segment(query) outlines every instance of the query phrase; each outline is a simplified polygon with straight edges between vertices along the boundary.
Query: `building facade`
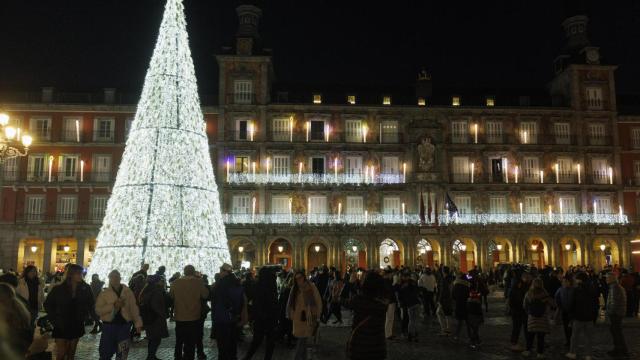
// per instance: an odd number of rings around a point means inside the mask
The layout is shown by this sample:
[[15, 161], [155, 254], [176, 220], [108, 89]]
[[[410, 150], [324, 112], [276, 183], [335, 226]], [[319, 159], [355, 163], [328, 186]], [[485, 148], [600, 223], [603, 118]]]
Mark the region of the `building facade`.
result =
[[[640, 266], [640, 241], [636, 229], [640, 168], [640, 116], [618, 114], [614, 77], [615, 66], [601, 64], [598, 49], [588, 44], [586, 16], [574, 15], [563, 22], [567, 45], [554, 63], [555, 72], [547, 102], [539, 106], [523, 95], [514, 103], [497, 94], [434, 96], [429, 73], [420, 72], [411, 96], [382, 93], [369, 97], [365, 93], [310, 91], [293, 94], [276, 89], [271, 53], [261, 48], [258, 30], [261, 10], [246, 4], [236, 9], [240, 23], [233, 52], [216, 56], [220, 72], [217, 106], [203, 108], [233, 263], [251, 266], [269, 263], [308, 268], [325, 264], [367, 267], [446, 264], [466, 270], [478, 265], [484, 269], [499, 263], [524, 262], [540, 266], [603, 265]], [[0, 260], [5, 267], [20, 267], [32, 263], [49, 271], [70, 261], [88, 265], [135, 108], [120, 102], [113, 90], [106, 89], [98, 104], [84, 104], [44, 88], [39, 101], [0, 99], [15, 124], [29, 130], [35, 140], [28, 157], [4, 163]]]

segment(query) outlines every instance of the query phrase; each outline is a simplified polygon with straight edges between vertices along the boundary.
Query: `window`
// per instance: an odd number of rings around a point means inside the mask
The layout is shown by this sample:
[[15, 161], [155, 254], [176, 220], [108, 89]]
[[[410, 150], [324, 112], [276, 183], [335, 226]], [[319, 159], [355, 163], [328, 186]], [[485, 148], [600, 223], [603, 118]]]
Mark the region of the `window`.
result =
[[383, 105], [391, 105], [391, 96], [383, 96]]
[[94, 222], [102, 222], [103, 218], [104, 218], [108, 200], [108, 196], [92, 196], [90, 206], [90, 219]]
[[289, 214], [290, 197], [286, 196], [274, 196], [272, 197], [271, 206], [271, 213], [274, 214]]
[[529, 214], [540, 214], [541, 212], [540, 201], [540, 197], [538, 196], [526, 196], [524, 200], [524, 213]]
[[80, 142], [82, 133], [82, 118], [78, 117], [64, 117], [63, 120], [63, 127], [62, 140], [68, 142]]
[[250, 212], [250, 199], [248, 195], [234, 195], [232, 198], [232, 214], [249, 214]]
[[598, 87], [586, 87], [586, 92], [587, 108], [591, 110], [598, 110], [603, 108], [603, 97], [602, 88]]
[[27, 181], [38, 182], [42, 182], [46, 181], [47, 177], [46, 168], [46, 161], [48, 157], [43, 154], [33, 154], [28, 157], [28, 164]]
[[73, 195], [63, 195], [58, 198], [57, 217], [58, 220], [63, 223], [74, 222], [76, 218], [77, 208], [77, 196]]
[[346, 120], [345, 123], [346, 142], [363, 142], [362, 122], [361, 120]]
[[575, 214], [576, 212], [576, 206], [575, 197], [572, 197], [564, 196], [559, 198], [559, 206], [562, 214]]
[[250, 80], [234, 80], [234, 104], [251, 104], [253, 96], [253, 82]]
[[384, 215], [400, 215], [401, 213], [401, 209], [400, 198], [398, 197], [384, 197], [383, 202], [383, 211]]
[[94, 141], [105, 142], [110, 142], [114, 140], [114, 118], [107, 118], [99, 117], [94, 120]]
[[361, 176], [363, 172], [362, 165], [362, 157], [360, 156], [349, 156], [345, 158], [345, 171], [348, 176], [360, 177]]
[[640, 184], [640, 161], [634, 161], [633, 165], [634, 177], [634, 184], [636, 185]]
[[234, 172], [240, 174], [240, 173], [244, 174], [249, 173], [250, 169], [250, 160], [249, 156], [235, 156], [234, 168]]
[[125, 120], [125, 139], [128, 139], [129, 135], [131, 131], [132, 125], [134, 120], [135, 119], [130, 117]]
[[110, 181], [112, 169], [111, 168], [111, 155], [105, 154], [99, 155], [94, 155], [92, 166], [92, 175], [93, 181], [98, 182], [108, 182]]
[[398, 121], [383, 121], [381, 125], [382, 131], [382, 143], [398, 143]]
[[45, 195], [27, 195], [25, 200], [26, 204], [25, 211], [25, 219], [29, 222], [39, 222], [44, 219], [45, 209]]
[[308, 199], [308, 214], [311, 222], [321, 222], [326, 221], [324, 217], [327, 213], [327, 198], [324, 196], [310, 196]]
[[632, 140], [631, 144], [634, 149], [640, 149], [640, 128], [633, 128], [631, 132], [631, 140]]
[[471, 198], [468, 196], [454, 196], [454, 201], [458, 210], [458, 214], [463, 216], [473, 214], [473, 210], [471, 204]]
[[452, 106], [460, 106], [461, 104], [461, 98], [458, 96], [453, 96], [452, 99]]
[[594, 197], [594, 202], [596, 207], [595, 212], [598, 214], [610, 214], [612, 213], [611, 208], [611, 201], [610, 197], [606, 196], [598, 196]]
[[503, 196], [492, 196], [491, 195], [489, 204], [490, 208], [489, 210], [490, 214], [505, 214], [507, 213], [506, 206], [506, 198]]
[[321, 157], [317, 156], [319, 157], [312, 157], [310, 158], [311, 168], [313, 174], [324, 174], [325, 172], [325, 157]]
[[396, 156], [384, 156], [382, 159], [382, 173], [385, 174], [398, 174], [399, 172], [399, 158]]
[[362, 196], [348, 196], [346, 200], [347, 200], [346, 214], [349, 215], [361, 215], [364, 213], [363, 198]]
[[354, 95], [348, 95], [347, 98], [347, 102], [352, 105], [356, 104], [356, 96]]
[[79, 159], [78, 155], [63, 154], [59, 157], [58, 166], [58, 181], [76, 181], [79, 170]]
[[7, 181], [13, 181], [17, 180], [18, 176], [18, 158], [10, 158], [6, 160], [5, 161], [3, 165], [4, 167], [4, 180]]
[[466, 183], [470, 182], [470, 174], [469, 161], [468, 157], [452, 157], [452, 168], [453, 174], [452, 172], [454, 182], [459, 183]]
[[273, 119], [273, 127], [272, 129], [273, 141], [291, 141], [291, 119]]
[[560, 183], [569, 183], [573, 182], [573, 165], [572, 158], [566, 158], [562, 157], [557, 159], [558, 169], [558, 179]]
[[51, 124], [51, 119], [44, 117], [37, 117], [35, 118], [31, 118], [30, 123], [30, 131], [34, 136], [35, 140], [50, 140]]
[[608, 163], [607, 159], [603, 158], [593, 158], [591, 162], [592, 168], [592, 175], [594, 184], [604, 184], [608, 183]]
[[466, 121], [455, 121], [451, 123], [451, 139], [452, 143], [468, 143], [468, 126]]
[[278, 155], [273, 157], [273, 174], [276, 176], [289, 176], [291, 167], [290, 162], [290, 157], [287, 155]]
[[539, 172], [538, 157], [524, 157], [523, 160], [523, 172], [524, 182], [534, 183], [539, 181]]
[[486, 100], [486, 105], [487, 107], [491, 107], [495, 106], [495, 98], [491, 97], [487, 97]]
[[588, 129], [589, 141], [590, 145], [606, 145], [605, 130], [605, 125], [600, 123], [590, 123]]
[[532, 121], [529, 121], [520, 123], [521, 139], [521, 143], [526, 144], [537, 144], [538, 131], [537, 130], [537, 123]]
[[418, 106], [426, 106], [426, 99], [423, 97], [418, 97], [418, 98], [417, 102]]
[[321, 104], [322, 102], [322, 98], [321, 94], [314, 94], [313, 97], [313, 103], [316, 104]]
[[571, 143], [570, 134], [570, 124], [566, 122], [556, 122], [558, 123], [554, 123], [554, 130], [555, 140], [556, 144], [569, 144]]
[[236, 140], [250, 140], [252, 141], [253, 134], [251, 133], [253, 130], [250, 121], [245, 119], [240, 119], [242, 120], [236, 120]]
[[486, 134], [488, 143], [503, 143], [503, 131], [502, 122], [496, 121], [490, 121], [486, 123]]
[[505, 182], [505, 177], [506, 173], [504, 171], [504, 167], [506, 159], [500, 158], [492, 158], [488, 160], [490, 160], [491, 172], [491, 182], [496, 183], [500, 183]]
[[314, 120], [309, 122], [310, 130], [310, 140], [315, 141], [326, 141], [325, 136], [325, 132], [326, 128], [325, 125], [325, 121], [321, 120]]

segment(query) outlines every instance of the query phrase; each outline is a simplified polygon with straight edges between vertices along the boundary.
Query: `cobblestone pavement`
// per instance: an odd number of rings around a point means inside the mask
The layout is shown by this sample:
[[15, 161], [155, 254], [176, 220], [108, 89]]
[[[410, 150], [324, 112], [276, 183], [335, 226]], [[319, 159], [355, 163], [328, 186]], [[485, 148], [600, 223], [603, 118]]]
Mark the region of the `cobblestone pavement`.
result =
[[[455, 342], [450, 338], [436, 336], [440, 328], [434, 319], [429, 318], [421, 324], [418, 343], [409, 343], [399, 338], [388, 342], [388, 360], [404, 360], [423, 359], [436, 360], [441, 359], [472, 360], [491, 359], [499, 360], [506, 359], [526, 359], [521, 354], [512, 352], [508, 349], [510, 333], [510, 319], [504, 316], [504, 307], [499, 292], [489, 300], [489, 312], [486, 317], [480, 333], [483, 343], [478, 350], [470, 350], [464, 330], [459, 341]], [[325, 359], [338, 360], [345, 359], [345, 342], [350, 333], [349, 314], [344, 311], [345, 323], [341, 326], [324, 326], [320, 329], [319, 342], [310, 352], [310, 359]], [[601, 318], [596, 326], [595, 335], [592, 346], [594, 359], [608, 359], [606, 352], [611, 349], [611, 340], [607, 325]], [[563, 356], [566, 351], [561, 326], [555, 326], [546, 339], [547, 347], [545, 354], [547, 359], [567, 359]], [[640, 319], [626, 319], [624, 325], [624, 330], [631, 353], [629, 359], [640, 359], [640, 344], [637, 340], [640, 335]], [[100, 335], [87, 335], [79, 342], [77, 359], [99, 359], [97, 350]], [[172, 322], [170, 328], [171, 337], [163, 340], [157, 356], [164, 360], [173, 359], [174, 332]], [[217, 359], [215, 341], [209, 339], [210, 322], [206, 322], [205, 343], [207, 359]], [[133, 360], [144, 360], [146, 356], [146, 340], [133, 345], [129, 358]], [[287, 360], [293, 358], [293, 350], [278, 344], [273, 359], [278, 360]], [[251, 335], [247, 335], [246, 340], [240, 344], [239, 357], [245, 354]], [[263, 352], [258, 352], [253, 359], [263, 359]], [[396, 320], [396, 332], [399, 333], [399, 326]], [[524, 344], [523, 338], [520, 344]], [[529, 358], [535, 358], [534, 354]]]

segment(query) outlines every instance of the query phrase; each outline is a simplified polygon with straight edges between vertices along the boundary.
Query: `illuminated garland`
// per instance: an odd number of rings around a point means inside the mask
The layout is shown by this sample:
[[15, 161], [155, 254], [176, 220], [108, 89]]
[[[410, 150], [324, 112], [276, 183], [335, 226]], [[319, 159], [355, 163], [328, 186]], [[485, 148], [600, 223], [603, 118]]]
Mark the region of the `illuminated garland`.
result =
[[340, 174], [311, 174], [307, 173], [279, 175], [269, 174], [237, 173], [230, 173], [226, 180], [231, 184], [318, 184], [352, 184], [356, 185], [373, 184], [397, 184], [404, 183], [404, 176], [400, 174], [374, 174], [373, 176]]

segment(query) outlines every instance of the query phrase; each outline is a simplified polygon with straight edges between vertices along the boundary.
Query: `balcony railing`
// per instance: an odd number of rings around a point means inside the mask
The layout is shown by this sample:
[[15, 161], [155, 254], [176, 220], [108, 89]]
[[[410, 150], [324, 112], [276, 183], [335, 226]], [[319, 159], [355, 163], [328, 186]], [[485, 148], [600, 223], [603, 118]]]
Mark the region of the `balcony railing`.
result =
[[587, 139], [586, 144], [592, 146], [605, 146], [612, 145], [612, 137], [608, 136], [588, 136]]
[[97, 130], [93, 132], [93, 142], [109, 143], [113, 143], [115, 140], [115, 136], [113, 131], [99, 130]]
[[[499, 144], [512, 145], [578, 145], [578, 138], [575, 136], [563, 136], [550, 134], [547, 136], [535, 136], [535, 138], [529, 137], [526, 138], [526, 143], [523, 137], [516, 134], [515, 136], [508, 136], [508, 134], [490, 134], [480, 135], [479, 133], [477, 144], [488, 144], [499, 145]], [[472, 144], [476, 141], [473, 135], [465, 134], [467, 135], [451, 136], [450, 140], [450, 144]]]
[[[272, 131], [267, 131], [267, 137], [268, 141], [278, 142], [311, 143], [349, 143], [356, 144], [360, 143], [375, 144], [395, 144], [404, 142], [404, 136], [400, 133], [383, 133], [382, 138], [377, 133], [370, 133], [365, 137], [361, 135], [358, 136], [348, 132], [342, 132], [330, 130], [328, 131], [309, 131], [308, 134], [305, 130], [292, 132], [284, 130]], [[252, 135], [250, 131], [227, 130], [224, 135], [224, 141], [238, 141], [242, 142], [259, 141], [263, 141], [262, 135], [257, 131]]]
[[24, 213], [16, 218], [15, 222], [19, 224], [90, 224], [94, 224], [98, 225], [102, 223], [104, 214], [79, 214], [75, 213], [63, 214], [49, 215], [41, 213]]
[[35, 183], [66, 183], [64, 182], [75, 183], [83, 182], [92, 183], [110, 183], [113, 179], [113, 174], [110, 172], [94, 172], [84, 171], [82, 174], [79, 170], [74, 172], [58, 171], [53, 170], [50, 177], [48, 171], [4, 171], [5, 181], [9, 181]]
[[349, 184], [353, 185], [382, 184], [395, 184], [404, 183], [406, 178], [401, 174], [384, 174], [365, 175], [361, 174], [353, 175], [341, 173], [335, 174], [331, 173], [321, 174], [306, 173], [296, 174], [270, 174], [234, 173], [230, 173], [226, 181], [232, 185], [251, 184], [299, 184], [322, 185], [330, 185]]
[[226, 104], [241, 105], [251, 105], [256, 104], [256, 93], [227, 93], [226, 96]]

